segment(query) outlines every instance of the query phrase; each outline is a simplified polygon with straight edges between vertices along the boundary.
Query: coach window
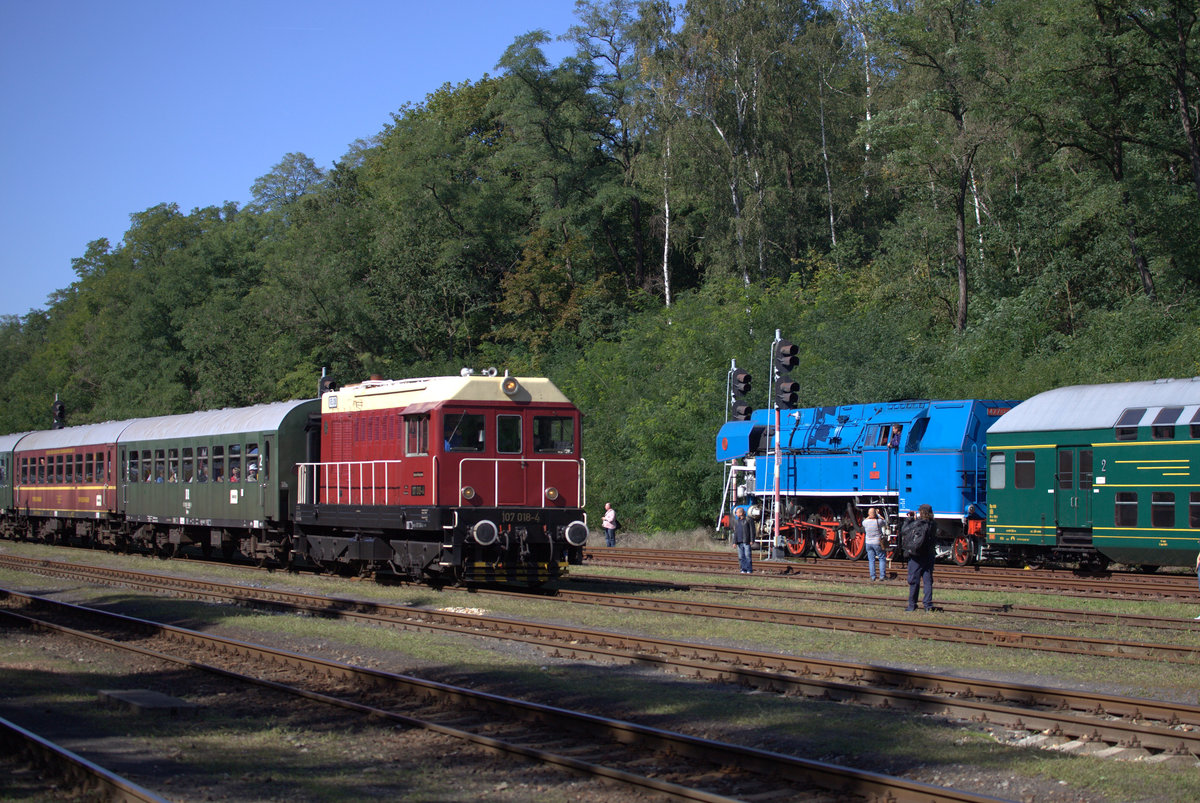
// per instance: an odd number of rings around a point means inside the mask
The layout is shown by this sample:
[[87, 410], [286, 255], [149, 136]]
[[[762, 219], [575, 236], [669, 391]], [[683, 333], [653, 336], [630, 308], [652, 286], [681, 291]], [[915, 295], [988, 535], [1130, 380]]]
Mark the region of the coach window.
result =
[[1136, 492], [1117, 492], [1115, 500], [1114, 522], [1117, 527], [1136, 527], [1138, 519], [1138, 500]]
[[64, 473], [63, 482], [69, 484], [74, 482], [76, 474], [74, 470], [75, 457], [69, 454], [64, 456]]
[[1183, 407], [1166, 407], [1161, 409], [1154, 419], [1152, 429], [1152, 438], [1159, 439], [1175, 439], [1175, 424], [1182, 412]]
[[171, 483], [178, 483], [180, 475], [180, 462], [179, 451], [176, 447], [168, 450], [168, 462], [167, 481]]
[[153, 474], [153, 461], [151, 451], [147, 450], [141, 450], [141, 457], [140, 466], [142, 481], [146, 483], [152, 483], [154, 479]]
[[181, 456], [182, 461], [181, 466], [182, 472], [181, 477], [181, 481], [185, 483], [190, 483], [194, 481], [194, 453], [192, 447], [186, 447], [182, 449]]
[[497, 415], [497, 452], [504, 454], [518, 454], [522, 452], [522, 417], [510, 415]]
[[421, 414], [407, 415], [403, 417], [405, 430], [405, 456], [420, 456], [428, 454], [429, 427], [429, 414]]
[[63, 484], [64, 480], [64, 456], [60, 454], [55, 456], [54, 461], [53, 478], [52, 482], [56, 484]]
[[212, 449], [212, 480], [215, 482], [223, 482], [225, 478], [224, 446], [214, 446]]
[[1189, 512], [1188, 519], [1190, 528], [1195, 529], [1200, 528], [1200, 493], [1194, 492], [1189, 493]]
[[242, 480], [242, 462], [241, 460], [242, 448], [240, 444], [232, 444], [229, 448], [229, 482], [238, 482]]
[[166, 478], [166, 453], [164, 449], [157, 449], [154, 453], [154, 482], [160, 484], [165, 482]]
[[245, 480], [248, 482], [257, 482], [259, 479], [261, 464], [259, 453], [259, 446], [255, 443], [246, 445], [246, 471]]
[[83, 482], [89, 483], [94, 482], [95, 468], [95, 461], [96, 455], [93, 453], [87, 453], [84, 459], [84, 465]]
[[447, 451], [460, 452], [476, 452], [483, 451], [485, 447], [484, 426], [484, 418], [481, 414], [447, 414], [444, 419], [444, 446]]
[[1132, 408], [1125, 411], [1118, 421], [1115, 427], [1115, 439], [1118, 441], [1132, 441], [1137, 440], [1138, 435], [1137, 428], [1147, 408]]
[[1151, 525], [1156, 528], [1175, 528], [1175, 494], [1171, 492], [1152, 492]]
[[28, 484], [28, 458], [22, 457], [19, 463], [19, 476], [21, 484]]
[[200, 483], [206, 483], [209, 477], [208, 462], [209, 457], [208, 452], [208, 447], [204, 446], [198, 446], [197, 451], [196, 481]]
[[127, 483], [135, 483], [139, 482], [140, 477], [138, 453], [136, 450], [131, 450], [128, 455], [127, 462], [125, 469], [125, 479]]
[[1016, 451], [1014, 457], [1014, 486], [1019, 489], [1031, 489], [1035, 487], [1035, 456], [1033, 451]]
[[572, 418], [555, 416], [535, 416], [533, 431], [535, 453], [571, 454], [574, 450], [574, 427]]
[[107, 476], [106, 465], [108, 458], [107, 452], [103, 452], [95, 454], [95, 481], [98, 483], [105, 483]]
[[989, 487], [992, 489], [1001, 490], [1005, 488], [1006, 479], [1005, 474], [1006, 462], [1005, 455], [1002, 451], [997, 453], [993, 453], [989, 459]]
[[47, 468], [47, 458], [43, 456], [38, 458], [37, 481], [38, 484], [47, 484], [52, 480], [53, 470], [52, 458], [49, 468]]

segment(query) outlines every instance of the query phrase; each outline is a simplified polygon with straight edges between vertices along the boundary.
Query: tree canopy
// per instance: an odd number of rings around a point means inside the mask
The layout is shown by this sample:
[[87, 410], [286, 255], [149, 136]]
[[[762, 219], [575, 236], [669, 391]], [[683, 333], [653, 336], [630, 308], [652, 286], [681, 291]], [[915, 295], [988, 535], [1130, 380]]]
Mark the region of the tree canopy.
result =
[[590, 500], [618, 502], [630, 527], [686, 528], [711, 524], [721, 489], [712, 441], [725, 415], [725, 376], [733, 359], [765, 383], [769, 345], [776, 329], [801, 346], [801, 404], [830, 404], [913, 397], [1023, 397], [1060, 384], [1199, 374], [1200, 304], [1200, 74], [1195, 3], [1110, 0], [837, 0], [578, 0], [576, 25], [563, 35], [575, 51], [556, 65], [545, 57], [548, 32], [531, 31], [498, 56], [497, 75], [441, 87], [421, 102], [402, 106], [334, 165], [319, 167], [304, 153], [287, 153], [248, 189], [253, 202], [184, 210], [171, 203], [133, 212], [121, 243], [96, 240], [73, 263], [77, 280], [54, 295], [46, 309], [0, 319], [0, 374], [9, 402], [0, 413], [0, 432], [44, 428], [56, 394], [75, 423], [312, 396], [322, 366], [346, 382], [377, 373], [399, 377], [494, 365], [552, 377], [584, 411]]

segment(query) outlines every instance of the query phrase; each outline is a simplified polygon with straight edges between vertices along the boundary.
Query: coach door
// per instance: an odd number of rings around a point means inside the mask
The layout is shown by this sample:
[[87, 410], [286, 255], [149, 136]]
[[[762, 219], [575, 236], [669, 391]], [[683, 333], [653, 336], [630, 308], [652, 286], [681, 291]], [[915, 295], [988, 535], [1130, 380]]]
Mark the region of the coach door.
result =
[[1057, 451], [1056, 495], [1057, 499], [1057, 521], [1059, 527], [1074, 528], [1088, 528], [1092, 526], [1091, 507], [1093, 476], [1093, 452], [1091, 448], [1071, 447], [1060, 447]]

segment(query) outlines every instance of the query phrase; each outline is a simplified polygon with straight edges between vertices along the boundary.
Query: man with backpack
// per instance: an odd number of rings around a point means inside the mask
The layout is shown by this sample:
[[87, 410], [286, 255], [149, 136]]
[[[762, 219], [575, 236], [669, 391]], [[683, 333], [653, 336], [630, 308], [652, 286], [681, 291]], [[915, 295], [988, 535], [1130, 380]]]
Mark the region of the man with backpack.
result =
[[908, 561], [908, 573], [909, 595], [906, 611], [916, 610], [919, 588], [924, 587], [923, 608], [926, 612], [936, 610], [933, 604], [932, 581], [936, 541], [936, 526], [931, 505], [923, 504], [918, 509], [918, 517], [908, 519], [901, 528], [900, 539], [900, 547]]

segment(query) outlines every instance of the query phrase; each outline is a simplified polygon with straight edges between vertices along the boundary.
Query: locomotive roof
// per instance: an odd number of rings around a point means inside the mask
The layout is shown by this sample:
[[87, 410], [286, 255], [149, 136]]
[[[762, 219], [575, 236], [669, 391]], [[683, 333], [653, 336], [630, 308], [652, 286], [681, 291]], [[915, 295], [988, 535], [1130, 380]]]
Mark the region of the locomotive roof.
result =
[[[539, 377], [471, 376], [449, 376], [394, 380], [371, 380], [358, 384], [346, 386], [322, 396], [322, 413], [352, 412], [416, 407], [417, 410], [431, 409], [445, 402], [554, 403], [570, 403], [569, 399], [548, 379]], [[507, 379], [515, 379], [520, 387], [512, 396], [503, 393], [502, 384]]]
[[1200, 377], [1190, 378], [1073, 386], [1054, 389], [1038, 394], [1015, 407], [989, 428], [989, 434], [1036, 431], [1101, 429], [1114, 427], [1124, 411], [1133, 408], [1146, 408], [1150, 413], [1163, 407], [1187, 407], [1179, 418], [1181, 422], [1189, 421], [1200, 407]]

